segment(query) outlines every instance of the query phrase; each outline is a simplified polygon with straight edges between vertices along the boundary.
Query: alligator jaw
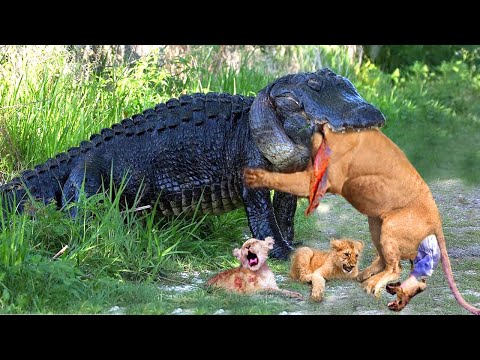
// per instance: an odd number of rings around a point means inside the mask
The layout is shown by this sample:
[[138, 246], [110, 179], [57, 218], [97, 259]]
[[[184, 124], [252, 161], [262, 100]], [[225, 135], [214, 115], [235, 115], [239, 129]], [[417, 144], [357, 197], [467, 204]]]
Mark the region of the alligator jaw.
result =
[[318, 128], [322, 134], [323, 135], [324, 135], [323, 128], [323, 126], [327, 125], [329, 129], [333, 132], [338, 133], [354, 132], [359, 132], [371, 129], [378, 129], [384, 125], [377, 126], [373, 126], [362, 128], [342, 127], [343, 126], [336, 127], [331, 124], [327, 119], [314, 119], [313, 122], [316, 125], [320, 125], [316, 128]]

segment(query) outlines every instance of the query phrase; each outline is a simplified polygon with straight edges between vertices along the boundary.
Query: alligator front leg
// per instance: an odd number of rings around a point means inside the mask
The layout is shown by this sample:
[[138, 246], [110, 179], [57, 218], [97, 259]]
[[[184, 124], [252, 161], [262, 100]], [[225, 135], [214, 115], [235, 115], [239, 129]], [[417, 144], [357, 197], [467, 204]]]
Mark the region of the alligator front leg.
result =
[[[82, 189], [87, 197], [94, 195], [99, 191], [102, 185], [102, 178], [99, 166], [92, 161], [83, 162], [73, 168], [63, 188], [62, 207], [65, 207], [68, 203], [73, 202], [77, 203]], [[70, 209], [70, 214], [72, 217], [76, 217], [78, 210], [77, 205], [76, 205]]]
[[270, 251], [270, 256], [276, 258], [287, 259], [289, 254], [293, 249], [285, 240], [276, 221], [272, 203], [270, 199], [270, 191], [262, 189], [254, 189], [243, 187], [242, 192], [242, 196], [244, 203], [250, 229], [254, 238], [263, 239], [271, 235], [275, 240], [274, 249]]
[[290, 246], [292, 244], [294, 237], [294, 219], [297, 206], [297, 197], [291, 194], [278, 191], [274, 191], [273, 204], [275, 217], [278, 225], [284, 238]]

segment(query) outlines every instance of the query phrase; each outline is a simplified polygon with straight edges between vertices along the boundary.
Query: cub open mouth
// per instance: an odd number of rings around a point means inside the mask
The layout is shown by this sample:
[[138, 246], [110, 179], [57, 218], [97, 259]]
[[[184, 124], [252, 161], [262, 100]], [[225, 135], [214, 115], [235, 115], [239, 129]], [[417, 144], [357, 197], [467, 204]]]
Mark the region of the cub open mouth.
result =
[[351, 272], [354, 267], [353, 266], [343, 265], [343, 268], [344, 272], [349, 273]]
[[258, 264], [258, 259], [257, 255], [249, 251], [247, 255], [247, 259], [249, 264], [249, 266], [254, 266]]

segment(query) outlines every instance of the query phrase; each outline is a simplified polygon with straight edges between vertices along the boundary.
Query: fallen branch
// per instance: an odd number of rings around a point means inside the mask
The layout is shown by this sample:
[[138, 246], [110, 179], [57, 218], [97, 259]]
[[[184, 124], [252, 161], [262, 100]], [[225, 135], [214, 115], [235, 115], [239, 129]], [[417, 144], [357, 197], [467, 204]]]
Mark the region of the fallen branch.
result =
[[[132, 211], [136, 212], [152, 208], [152, 206], [150, 205], [144, 205], [146, 206], [142, 206], [134, 209]], [[126, 210], [124, 210], [120, 212], [122, 213], [122, 214], [126, 212]]]
[[53, 256], [52, 260], [54, 260], [58, 258], [60, 256], [68, 249], [68, 245], [65, 245], [64, 247]]

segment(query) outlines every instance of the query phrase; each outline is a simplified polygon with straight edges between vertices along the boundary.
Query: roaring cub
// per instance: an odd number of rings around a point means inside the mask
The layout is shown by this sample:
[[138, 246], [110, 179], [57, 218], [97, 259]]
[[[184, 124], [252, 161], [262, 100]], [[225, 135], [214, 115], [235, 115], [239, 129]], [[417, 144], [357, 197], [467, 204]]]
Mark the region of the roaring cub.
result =
[[253, 238], [249, 239], [242, 245], [241, 250], [237, 248], [233, 250], [233, 255], [242, 263], [239, 267], [223, 271], [208, 280], [207, 285], [222, 288], [226, 290], [243, 294], [249, 294], [260, 291], [267, 291], [278, 292], [291, 297], [299, 299], [303, 299], [302, 295], [298, 293], [278, 288], [274, 274], [266, 262], [269, 250], [273, 249], [274, 241], [273, 237], [267, 237], [264, 241]]
[[330, 242], [331, 250], [327, 252], [304, 247], [297, 249], [292, 258], [292, 262], [290, 275], [292, 279], [304, 282], [312, 282], [312, 288], [311, 299], [314, 301], [321, 301], [324, 293], [326, 280], [335, 279], [355, 279], [358, 274], [358, 262], [359, 256], [364, 246], [362, 242], [348, 239], [335, 239]]

